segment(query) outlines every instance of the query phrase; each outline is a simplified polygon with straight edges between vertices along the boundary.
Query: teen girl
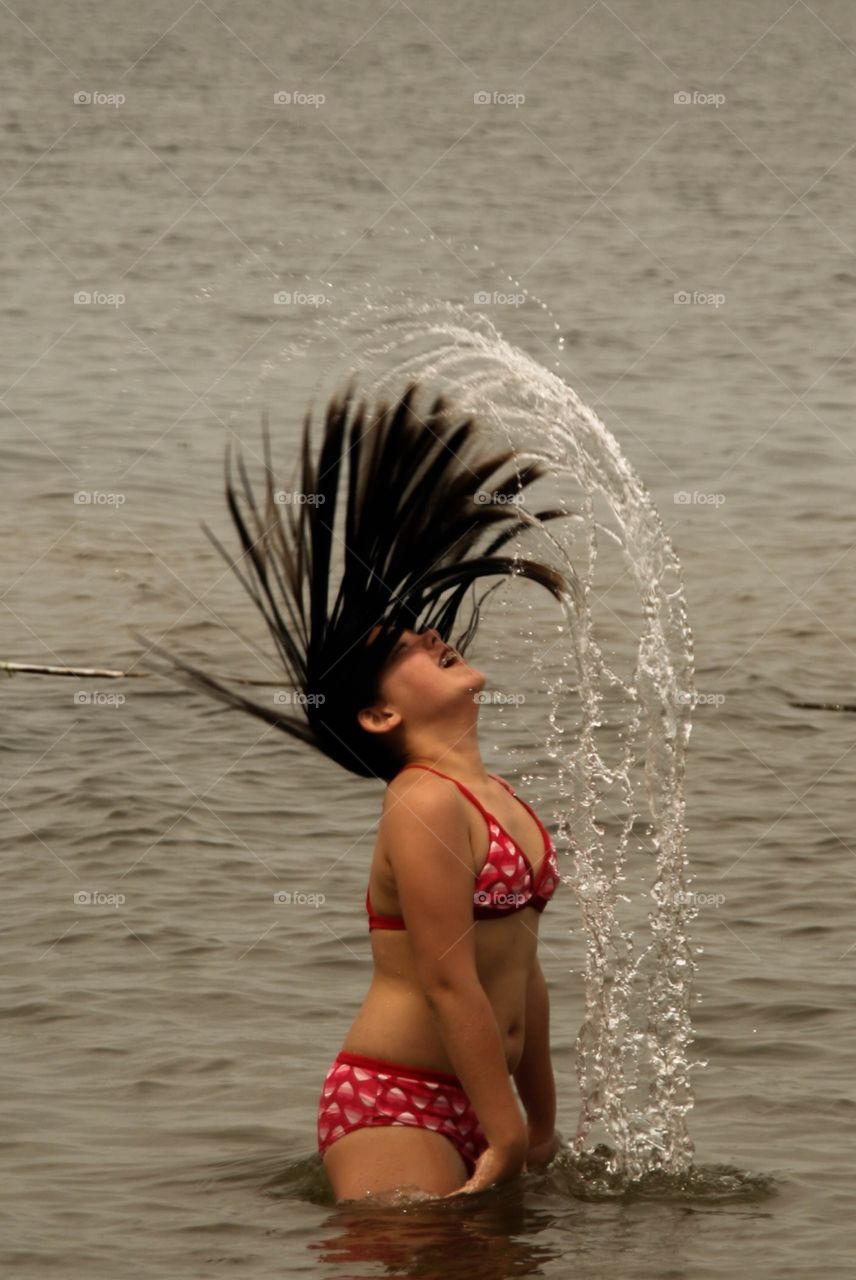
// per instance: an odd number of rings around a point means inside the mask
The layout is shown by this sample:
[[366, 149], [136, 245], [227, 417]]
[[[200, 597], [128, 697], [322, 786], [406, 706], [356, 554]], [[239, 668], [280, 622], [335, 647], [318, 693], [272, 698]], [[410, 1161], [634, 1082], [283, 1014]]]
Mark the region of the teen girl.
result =
[[[227, 497], [244, 552], [233, 567], [261, 612], [294, 687], [300, 691], [301, 720], [247, 699], [170, 654], [175, 669], [193, 684], [279, 727], [359, 775], [387, 782], [365, 898], [374, 967], [370, 988], [323, 1083], [317, 1118], [318, 1149], [337, 1201], [407, 1186], [435, 1196], [477, 1191], [546, 1164], [557, 1151], [555, 1086], [550, 1057], [548, 992], [537, 958], [539, 917], [560, 882], [551, 838], [534, 812], [504, 780], [486, 771], [478, 742], [479, 693], [486, 678], [463, 658], [479, 622], [479, 601], [456, 648], [448, 640], [465, 593], [479, 576], [521, 574], [560, 597], [567, 585], [556, 569], [533, 561], [495, 554], [525, 523], [518, 504], [509, 500], [543, 473], [539, 463], [518, 466], [503, 480], [496, 474], [519, 456], [513, 449], [486, 454], [476, 422], [457, 420], [442, 396], [418, 414], [414, 383], [397, 402], [372, 409], [349, 391], [330, 402], [317, 460], [312, 457], [308, 417], [303, 436], [298, 500], [287, 503], [274, 489], [266, 437], [266, 502], [258, 508], [241, 463], [239, 492], [227, 472]], [[342, 561], [332, 602], [334, 552]], [[552, 509], [533, 514], [540, 522], [566, 513]], [[336, 522], [340, 486], [346, 490], [345, 510]]]

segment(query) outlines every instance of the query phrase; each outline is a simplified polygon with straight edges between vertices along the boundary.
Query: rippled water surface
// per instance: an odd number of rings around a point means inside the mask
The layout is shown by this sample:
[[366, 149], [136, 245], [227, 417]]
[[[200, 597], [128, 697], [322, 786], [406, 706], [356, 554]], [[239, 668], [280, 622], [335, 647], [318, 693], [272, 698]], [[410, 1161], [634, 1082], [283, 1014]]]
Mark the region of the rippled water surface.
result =
[[[606, 423], [655, 501], [683, 566], [699, 693], [688, 752], [685, 812], [697, 903], [696, 1052], [693, 1173], [682, 1181], [616, 1186], [601, 1150], [466, 1205], [336, 1209], [315, 1155], [315, 1112], [321, 1081], [365, 992], [371, 969], [363, 899], [381, 788], [337, 772], [262, 726], [152, 678], [115, 682], [19, 676], [3, 683], [2, 1261], [10, 1277], [370, 1275], [772, 1277], [852, 1274], [851, 1171], [853, 980], [852, 713], [792, 705], [853, 702], [853, 380], [855, 12], [842, 0], [788, 3], [538, 5], [421, 3], [132, 5], [39, 2], [0, 11], [4, 68], [1, 478], [2, 659], [59, 664], [128, 665], [139, 628], [224, 672], [272, 675], [238, 587], [198, 527], [203, 519], [231, 542], [222, 495], [223, 446], [239, 439], [257, 467], [261, 409], [269, 409], [275, 455], [287, 463], [321, 368], [289, 354], [332, 319], [377, 287], [480, 305], [506, 337], [566, 380]], [[560, 1130], [572, 1135], [579, 1107], [572, 1048], [583, 1010], [581, 926], [567, 886], [543, 916], [541, 962], [550, 984]], [[488, 766], [513, 778], [543, 775], [544, 702], [534, 691], [516, 732], [484, 719]], [[600, 616], [621, 644], [622, 587], [605, 581]], [[273, 892], [323, 892], [324, 906], [274, 904]], [[549, 306], [514, 302], [523, 286]]]

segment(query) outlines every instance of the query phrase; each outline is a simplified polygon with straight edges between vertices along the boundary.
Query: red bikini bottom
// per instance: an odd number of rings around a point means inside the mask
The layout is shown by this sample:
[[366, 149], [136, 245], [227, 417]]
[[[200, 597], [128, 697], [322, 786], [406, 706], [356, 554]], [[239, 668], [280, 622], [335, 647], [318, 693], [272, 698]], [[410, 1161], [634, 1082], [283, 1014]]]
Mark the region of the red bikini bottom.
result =
[[337, 1139], [356, 1129], [392, 1125], [409, 1125], [442, 1133], [451, 1140], [467, 1166], [467, 1177], [471, 1176], [477, 1157], [489, 1146], [475, 1113], [457, 1077], [453, 1074], [394, 1063], [341, 1050], [329, 1069], [322, 1088], [317, 1121], [318, 1150], [321, 1155]]

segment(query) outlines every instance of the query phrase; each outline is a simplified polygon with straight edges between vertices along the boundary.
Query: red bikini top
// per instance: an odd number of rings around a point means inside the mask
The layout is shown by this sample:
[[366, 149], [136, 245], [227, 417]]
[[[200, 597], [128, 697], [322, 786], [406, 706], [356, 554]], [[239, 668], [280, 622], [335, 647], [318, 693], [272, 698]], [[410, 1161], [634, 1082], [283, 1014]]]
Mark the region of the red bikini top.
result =
[[[481, 812], [488, 826], [489, 847], [485, 862], [476, 878], [473, 896], [473, 919], [488, 919], [510, 914], [530, 905], [541, 913], [560, 882], [558, 863], [550, 836], [530, 806], [513, 792], [511, 787], [501, 779], [496, 779], [525, 807], [535, 820], [543, 837], [545, 853], [537, 876], [524, 852], [464, 784], [426, 765], [410, 764], [403, 768], [424, 768], [455, 783], [459, 789]], [[371, 910], [368, 886], [365, 906], [369, 917], [369, 929], [406, 929], [403, 917], [375, 915]]]

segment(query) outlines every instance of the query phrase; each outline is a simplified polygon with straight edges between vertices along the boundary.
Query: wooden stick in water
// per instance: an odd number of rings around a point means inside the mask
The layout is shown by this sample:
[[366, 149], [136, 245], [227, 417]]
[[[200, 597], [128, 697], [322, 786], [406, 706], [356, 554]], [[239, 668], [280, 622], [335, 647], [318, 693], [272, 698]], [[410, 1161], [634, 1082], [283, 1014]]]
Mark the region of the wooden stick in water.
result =
[[850, 712], [856, 712], [856, 704], [850, 703], [835, 703], [802, 701], [792, 701], [788, 704], [795, 708], [804, 709], [831, 710]]
[[[35, 664], [0, 660], [0, 671], [6, 671], [8, 675], [19, 674], [28, 674], [88, 678], [92, 677], [108, 679], [131, 678], [141, 678], [161, 673], [143, 670], [124, 671], [116, 669]], [[287, 682], [279, 680], [265, 680], [226, 676], [219, 676], [220, 679], [247, 685], [286, 687]]]

